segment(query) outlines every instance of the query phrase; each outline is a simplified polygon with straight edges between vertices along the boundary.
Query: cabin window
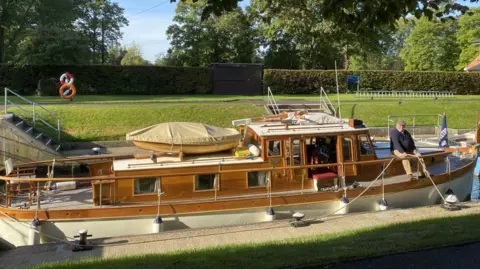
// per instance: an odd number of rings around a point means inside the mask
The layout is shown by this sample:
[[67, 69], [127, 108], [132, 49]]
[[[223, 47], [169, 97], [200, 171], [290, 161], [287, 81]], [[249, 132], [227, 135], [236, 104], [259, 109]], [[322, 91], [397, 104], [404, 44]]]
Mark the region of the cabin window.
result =
[[267, 172], [265, 171], [256, 171], [254, 172], [248, 172], [248, 187], [262, 187], [267, 185]]
[[301, 147], [300, 148], [301, 142], [299, 139], [294, 139], [296, 140], [292, 140], [292, 148], [291, 153], [293, 156], [293, 165], [298, 165], [302, 164], [302, 152], [300, 151]]
[[141, 179], [135, 179], [134, 184], [134, 194], [148, 194], [155, 193], [158, 191], [158, 187], [157, 178], [143, 178]]
[[268, 157], [272, 157], [281, 156], [281, 142], [283, 141], [269, 141], [268, 150]]
[[343, 158], [344, 161], [351, 161], [352, 159], [351, 152], [351, 148], [352, 140], [349, 138], [343, 138], [342, 140]]
[[368, 140], [367, 136], [363, 135], [361, 136], [359, 136], [359, 143], [360, 155], [370, 155], [374, 154], [374, 152]]
[[195, 176], [195, 191], [212, 190], [216, 189], [215, 188], [216, 182], [218, 175], [216, 174], [207, 174], [203, 175], [199, 175]]

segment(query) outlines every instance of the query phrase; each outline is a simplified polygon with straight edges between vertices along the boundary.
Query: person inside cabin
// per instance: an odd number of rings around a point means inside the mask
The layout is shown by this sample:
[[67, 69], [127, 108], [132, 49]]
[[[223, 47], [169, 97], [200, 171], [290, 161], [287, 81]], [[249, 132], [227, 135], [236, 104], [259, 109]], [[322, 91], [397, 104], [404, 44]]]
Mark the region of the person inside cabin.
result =
[[[311, 163], [312, 165], [321, 164], [327, 164], [329, 161], [329, 157], [325, 154], [319, 151], [314, 151], [312, 154], [312, 159]], [[311, 175], [315, 174], [319, 174], [323, 173], [330, 172], [330, 169], [327, 167], [313, 167], [315, 168], [311, 168]]]
[[[403, 158], [407, 157], [407, 155], [412, 155], [421, 156], [416, 150], [416, 146], [414, 141], [412, 137], [409, 132], [405, 129], [406, 125], [406, 122], [402, 120], [399, 120], [396, 125], [396, 128], [391, 131], [390, 136], [390, 150], [396, 157]], [[411, 165], [410, 160], [406, 160], [408, 159], [402, 161], [403, 166], [408, 177], [408, 181], [412, 181], [413, 179]], [[425, 177], [423, 172], [421, 169], [421, 173], [420, 177]]]

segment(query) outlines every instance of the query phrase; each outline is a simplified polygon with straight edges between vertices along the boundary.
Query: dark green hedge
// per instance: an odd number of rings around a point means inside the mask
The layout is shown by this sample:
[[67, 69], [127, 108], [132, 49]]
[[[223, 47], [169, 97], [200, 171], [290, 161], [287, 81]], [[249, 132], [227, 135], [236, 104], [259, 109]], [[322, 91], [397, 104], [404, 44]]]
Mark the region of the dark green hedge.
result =
[[[73, 74], [75, 79], [75, 85], [79, 94], [140, 94], [144, 95], [173, 94], [212, 94], [212, 84], [209, 68], [170, 67], [148, 66], [103, 66], [99, 65], [79, 66], [35, 66], [17, 67], [2, 65], [0, 69], [0, 86], [7, 87], [23, 94], [34, 94], [39, 84], [45, 95], [56, 95], [60, 85], [58, 81], [61, 74], [67, 71]], [[346, 77], [350, 74], [356, 74], [360, 75], [361, 90], [429, 90], [454, 91], [458, 94], [480, 94], [480, 73], [450, 72], [413, 72], [391, 71], [338, 71], [338, 79], [341, 93], [347, 91]], [[305, 94], [318, 93], [321, 86], [328, 92], [336, 92], [335, 71], [309, 70], [290, 70], [264, 69], [263, 86], [265, 90], [270, 87], [274, 94]]]
[[[338, 71], [338, 77], [340, 92], [347, 92], [347, 75], [355, 74], [360, 75], [360, 90], [426, 90], [453, 91], [457, 94], [480, 94], [480, 72], [476, 73], [454, 72], [414, 72], [392, 71]], [[307, 70], [277, 70], [269, 69], [264, 71], [264, 77], [263, 84], [265, 91], [269, 86], [274, 94], [301, 94], [318, 93], [321, 86], [328, 92], [336, 92], [335, 71]], [[353, 87], [349, 90], [352, 91]]]
[[169, 67], [149, 66], [111, 66], [91, 65], [89, 66], [28, 66], [19, 68], [10, 66], [0, 66], [0, 83], [2, 87], [8, 87], [23, 94], [34, 94], [40, 83], [43, 93], [45, 94], [52, 95], [58, 94], [60, 75], [67, 71], [74, 75], [74, 84], [79, 94], [139, 94], [146, 95], [150, 94], [154, 95], [159, 94], [207, 94], [212, 92], [211, 79], [208, 69], [204, 68]]

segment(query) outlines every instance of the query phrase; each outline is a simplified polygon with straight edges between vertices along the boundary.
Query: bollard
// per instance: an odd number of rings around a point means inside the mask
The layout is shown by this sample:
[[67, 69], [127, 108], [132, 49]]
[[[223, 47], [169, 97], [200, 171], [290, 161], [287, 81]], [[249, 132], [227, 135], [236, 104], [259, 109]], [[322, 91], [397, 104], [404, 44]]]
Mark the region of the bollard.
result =
[[74, 246], [75, 247], [71, 250], [74, 251], [72, 252], [89, 250], [93, 249], [93, 246], [89, 246], [87, 241], [87, 237], [91, 237], [93, 235], [89, 234], [91, 235], [88, 234], [88, 230], [84, 229], [82, 229], [78, 231], [79, 235], [73, 237], [75, 238], [79, 238], [79, 240], [78, 245]]

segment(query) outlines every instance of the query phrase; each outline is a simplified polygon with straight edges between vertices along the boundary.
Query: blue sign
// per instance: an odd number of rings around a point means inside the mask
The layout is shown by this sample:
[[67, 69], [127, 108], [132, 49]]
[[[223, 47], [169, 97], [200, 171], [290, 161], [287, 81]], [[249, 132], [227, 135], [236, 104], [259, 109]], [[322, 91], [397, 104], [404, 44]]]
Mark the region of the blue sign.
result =
[[358, 84], [359, 82], [359, 75], [350, 75], [348, 76], [347, 77], [347, 83], [350, 84]]

